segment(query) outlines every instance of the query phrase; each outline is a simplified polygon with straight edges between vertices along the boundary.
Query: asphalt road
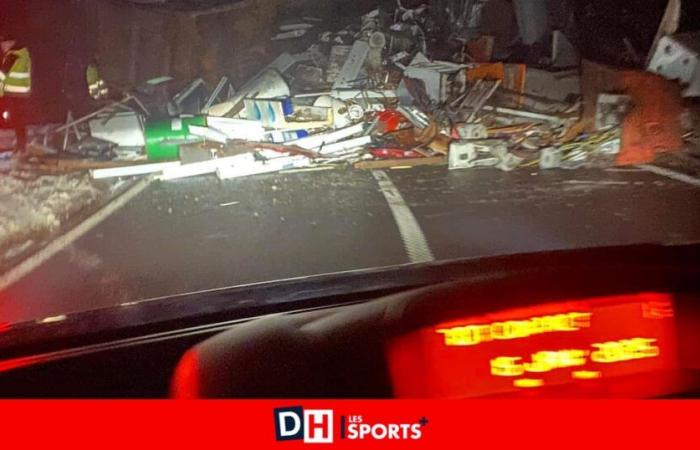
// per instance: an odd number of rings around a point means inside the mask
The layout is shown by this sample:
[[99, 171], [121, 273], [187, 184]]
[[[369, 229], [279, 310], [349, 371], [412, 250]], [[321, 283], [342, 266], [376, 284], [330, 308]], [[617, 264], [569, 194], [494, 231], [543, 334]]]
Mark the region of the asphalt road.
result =
[[426, 167], [385, 171], [399, 198], [387, 197], [371, 171], [339, 170], [269, 175], [220, 182], [214, 177], [201, 177], [173, 182], [154, 182], [129, 203], [0, 294], [0, 321], [13, 323], [195, 291], [304, 276], [413, 263], [408, 251], [419, 236], [435, 260], [507, 254], [569, 248], [655, 242], [670, 244], [700, 241], [700, 188], [640, 170], [519, 171], [473, 170], [449, 171], [443, 167]]

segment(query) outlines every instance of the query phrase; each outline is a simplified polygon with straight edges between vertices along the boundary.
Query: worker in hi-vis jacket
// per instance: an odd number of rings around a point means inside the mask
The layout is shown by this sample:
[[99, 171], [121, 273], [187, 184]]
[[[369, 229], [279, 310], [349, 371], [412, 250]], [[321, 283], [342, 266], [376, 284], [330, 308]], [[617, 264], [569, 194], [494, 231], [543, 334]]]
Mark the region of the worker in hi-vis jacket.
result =
[[32, 66], [30, 53], [27, 47], [20, 44], [15, 38], [0, 36], [0, 128], [14, 128], [16, 135], [16, 149], [22, 152], [25, 148], [27, 137], [26, 131], [28, 108], [28, 100], [32, 92]]

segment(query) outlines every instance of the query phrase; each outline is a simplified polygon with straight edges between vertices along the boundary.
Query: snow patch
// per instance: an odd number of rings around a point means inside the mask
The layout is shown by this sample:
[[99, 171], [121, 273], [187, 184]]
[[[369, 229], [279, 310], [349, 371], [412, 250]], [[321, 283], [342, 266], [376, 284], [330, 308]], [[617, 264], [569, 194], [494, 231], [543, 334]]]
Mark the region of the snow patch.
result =
[[102, 198], [104, 190], [94, 183], [87, 174], [44, 175], [39, 176], [19, 170], [0, 175], [0, 254], [0, 258], [5, 259], [15, 256], [29, 247], [28, 242], [41, 240], [60, 229], [71, 216]]

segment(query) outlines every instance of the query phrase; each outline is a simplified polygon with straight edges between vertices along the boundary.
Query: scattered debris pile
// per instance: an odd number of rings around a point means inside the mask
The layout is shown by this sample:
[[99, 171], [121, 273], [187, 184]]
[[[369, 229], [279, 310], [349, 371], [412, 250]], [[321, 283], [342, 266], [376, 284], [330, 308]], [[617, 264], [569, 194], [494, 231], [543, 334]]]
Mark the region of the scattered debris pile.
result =
[[[43, 143], [35, 143], [29, 162], [58, 170], [89, 168], [94, 179], [153, 174], [164, 181], [213, 173], [222, 180], [312, 166], [342, 164], [360, 169], [443, 164], [454, 170], [487, 167], [508, 171], [523, 167], [570, 169], [651, 162], [657, 153], [678, 150], [683, 144], [681, 87], [651, 71], [686, 82], [685, 95], [697, 95], [697, 55], [686, 36], [663, 36], [652, 51], [649, 71], [616, 69], [582, 61], [562, 31], [550, 34], [551, 50], [534, 65], [499, 62], [495, 37], [481, 33], [483, 1], [473, 1], [440, 23], [427, 5], [411, 10], [398, 5], [392, 13], [377, 9], [358, 18], [354, 24], [340, 31], [320, 31], [323, 23], [311, 17], [292, 24], [282, 24], [272, 40], [277, 43], [315, 42], [297, 52], [285, 51], [237, 90], [225, 76], [212, 90], [199, 78], [170, 98], [162, 93], [170, 78], [158, 78], [89, 115], [53, 129]], [[531, 44], [543, 38], [536, 19], [521, 24], [521, 38]], [[445, 44], [430, 38], [441, 25], [448, 31], [451, 49], [457, 41], [459, 51], [443, 58]], [[53, 150], [48, 143], [51, 137], [62, 139], [61, 150]], [[66, 162], [66, 155], [74, 155], [74, 161]]]

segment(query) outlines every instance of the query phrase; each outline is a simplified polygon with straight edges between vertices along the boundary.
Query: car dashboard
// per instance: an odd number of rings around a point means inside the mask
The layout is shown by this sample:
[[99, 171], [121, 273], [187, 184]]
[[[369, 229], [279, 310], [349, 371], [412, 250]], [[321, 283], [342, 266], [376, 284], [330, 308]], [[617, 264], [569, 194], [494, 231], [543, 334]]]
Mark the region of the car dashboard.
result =
[[16, 325], [0, 334], [0, 397], [83, 398], [422, 398], [452, 399], [475, 398], [696, 398], [700, 392], [700, 333], [698, 245], [674, 247], [648, 246], [593, 249], [448, 262], [254, 285], [143, 303], [140, 309], [116, 309], [72, 315], [60, 323]]

